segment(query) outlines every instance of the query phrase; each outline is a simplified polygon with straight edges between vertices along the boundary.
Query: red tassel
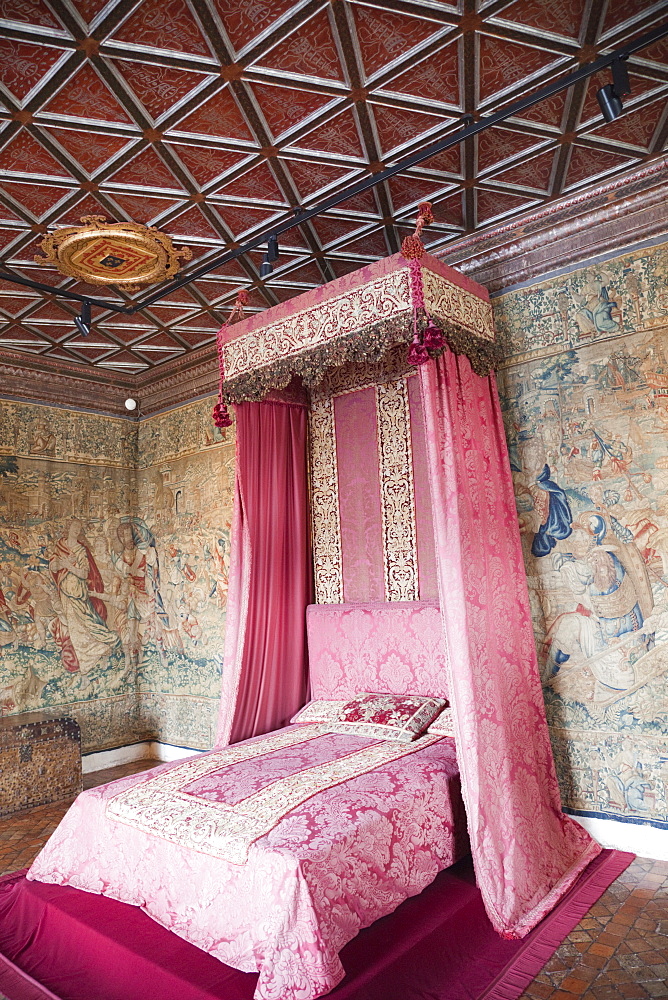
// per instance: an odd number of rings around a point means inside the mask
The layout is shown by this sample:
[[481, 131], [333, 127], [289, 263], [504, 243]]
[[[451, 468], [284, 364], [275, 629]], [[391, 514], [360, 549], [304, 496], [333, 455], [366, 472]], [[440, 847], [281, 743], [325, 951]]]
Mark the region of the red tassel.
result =
[[214, 406], [212, 415], [215, 426], [221, 429], [232, 426], [233, 421], [225, 404], [221, 400]]
[[423, 339], [424, 347], [429, 351], [437, 351], [442, 349], [445, 345], [445, 338], [442, 330], [434, 323], [430, 318], [423, 334]]
[[415, 234], [410, 234], [403, 239], [401, 253], [406, 260], [418, 259], [425, 253], [425, 248], [420, 238]]
[[418, 209], [418, 215], [414, 233], [405, 237], [402, 242], [402, 254], [406, 260], [418, 260], [425, 252], [425, 248], [420, 237], [424, 226], [433, 223], [434, 219], [430, 202], [420, 202]]
[[232, 426], [233, 421], [223, 400], [223, 387], [225, 375], [224, 370], [223, 339], [224, 333], [233, 322], [242, 318], [244, 313], [244, 306], [248, 301], [248, 292], [241, 288], [237, 293], [233, 308], [228, 319], [218, 332], [216, 340], [219, 366], [219, 398], [212, 412], [213, 421], [215, 426], [222, 429]]
[[420, 342], [419, 338], [414, 337], [409, 349], [407, 357], [407, 362], [412, 365], [418, 366], [428, 361], [429, 359], [429, 355], [425, 346]]

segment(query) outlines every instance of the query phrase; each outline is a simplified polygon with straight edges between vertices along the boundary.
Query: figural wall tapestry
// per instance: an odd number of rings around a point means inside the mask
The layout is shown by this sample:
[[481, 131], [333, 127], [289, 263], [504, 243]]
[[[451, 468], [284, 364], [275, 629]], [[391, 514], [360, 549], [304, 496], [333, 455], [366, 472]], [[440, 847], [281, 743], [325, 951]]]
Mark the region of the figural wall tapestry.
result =
[[221, 434], [209, 420], [210, 401], [204, 400], [146, 420], [139, 425], [127, 420], [7, 401], [0, 402], [0, 710], [3, 714], [58, 708], [79, 719], [85, 751], [151, 738], [198, 748], [212, 745], [218, 704], [225, 611], [234, 446], [230, 431]]
[[668, 828], [668, 320], [668, 243], [641, 249], [500, 295], [495, 301], [495, 318], [507, 359], [499, 378], [548, 716], [565, 807], [577, 813]]

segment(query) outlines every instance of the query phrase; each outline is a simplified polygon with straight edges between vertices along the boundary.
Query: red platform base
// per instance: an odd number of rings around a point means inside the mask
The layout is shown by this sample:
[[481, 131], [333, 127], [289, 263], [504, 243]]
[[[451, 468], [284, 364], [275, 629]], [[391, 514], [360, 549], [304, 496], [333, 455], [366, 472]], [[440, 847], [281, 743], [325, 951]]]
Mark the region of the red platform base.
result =
[[[21, 872], [0, 879], [0, 990], [11, 1000], [252, 1000], [258, 975], [233, 970], [163, 928], [136, 907], [74, 889], [27, 881]], [[404, 902], [395, 912], [362, 931], [340, 954], [348, 976], [329, 996], [334, 1000], [515, 1000], [601, 894], [630, 863], [634, 855], [604, 850], [549, 916], [522, 941], [505, 941], [490, 927], [468, 858], [442, 873], [421, 894]]]

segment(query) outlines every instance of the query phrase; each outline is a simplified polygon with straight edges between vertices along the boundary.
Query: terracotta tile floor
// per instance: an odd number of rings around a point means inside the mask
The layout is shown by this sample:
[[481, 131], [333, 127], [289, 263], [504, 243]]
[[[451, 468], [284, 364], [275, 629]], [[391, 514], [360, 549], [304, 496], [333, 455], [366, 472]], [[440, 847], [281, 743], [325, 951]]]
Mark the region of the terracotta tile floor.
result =
[[593, 1000], [624, 1000], [634, 998], [668, 998], [668, 863], [637, 858], [631, 865], [609, 888], [565, 941], [524, 994], [522, 1000], [572, 1000], [577, 997]]
[[[71, 800], [58, 803], [40, 806], [5, 817], [0, 817], [0, 875], [29, 866], [36, 855], [58, 824], [70, 805]], [[89, 788], [154, 767], [160, 762], [154, 760], [142, 760], [84, 775], [84, 788]]]
[[[588, 1000], [645, 1000], [649, 998], [668, 998], [668, 863], [638, 858], [611, 886], [564, 942], [520, 1000], [573, 1000], [578, 997]], [[28, 866], [68, 808], [68, 802], [40, 807], [0, 819], [0, 874]], [[154, 767], [158, 761], [144, 760], [83, 776], [86, 788]]]

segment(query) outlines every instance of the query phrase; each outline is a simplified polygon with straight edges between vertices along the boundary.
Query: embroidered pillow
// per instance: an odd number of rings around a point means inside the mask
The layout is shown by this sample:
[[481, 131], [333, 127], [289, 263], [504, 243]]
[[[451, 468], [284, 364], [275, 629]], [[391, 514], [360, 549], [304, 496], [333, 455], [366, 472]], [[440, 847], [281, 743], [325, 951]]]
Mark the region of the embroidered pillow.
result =
[[455, 735], [452, 714], [452, 708], [446, 707], [428, 727], [427, 732], [430, 735], [455, 738]]
[[446, 705], [447, 700], [414, 695], [399, 695], [376, 693], [362, 693], [344, 705], [335, 724], [337, 732], [349, 732], [375, 739], [411, 742], [423, 733]]
[[346, 700], [313, 700], [300, 709], [290, 720], [290, 724], [323, 723], [336, 723], [343, 708], [346, 704]]

